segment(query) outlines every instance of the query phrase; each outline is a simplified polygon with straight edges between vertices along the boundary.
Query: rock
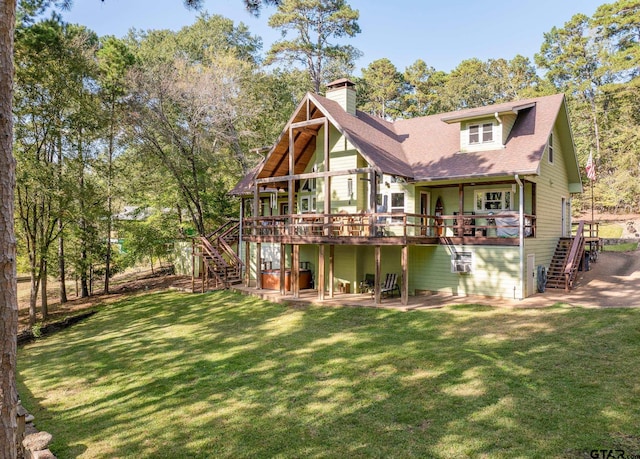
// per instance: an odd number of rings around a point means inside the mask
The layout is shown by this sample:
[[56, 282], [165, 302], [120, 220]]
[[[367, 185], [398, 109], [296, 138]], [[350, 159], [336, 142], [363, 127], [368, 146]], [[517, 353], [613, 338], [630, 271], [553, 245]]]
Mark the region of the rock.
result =
[[28, 423], [32, 423], [35, 419], [33, 415], [31, 414], [26, 414], [25, 418], [25, 422]]
[[56, 456], [48, 449], [44, 449], [46, 450], [35, 451], [31, 453], [31, 458], [34, 459], [56, 459]]
[[23, 407], [20, 403], [17, 406], [17, 412], [18, 416], [27, 416], [28, 414], [28, 413]]
[[48, 446], [52, 439], [52, 435], [47, 432], [40, 432], [26, 435], [22, 442], [23, 447], [27, 450], [34, 451], [39, 451], [47, 449]]
[[25, 425], [25, 429], [24, 436], [32, 434], [37, 433], [39, 432], [37, 428], [35, 427], [33, 423], [29, 423]]

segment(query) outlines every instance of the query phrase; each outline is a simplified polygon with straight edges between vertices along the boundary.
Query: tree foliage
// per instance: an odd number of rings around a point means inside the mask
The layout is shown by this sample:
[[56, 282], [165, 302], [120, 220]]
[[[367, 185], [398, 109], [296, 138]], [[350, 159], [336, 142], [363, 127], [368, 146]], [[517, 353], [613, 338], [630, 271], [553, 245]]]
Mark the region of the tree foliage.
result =
[[635, 185], [640, 177], [640, 152], [637, 148], [639, 125], [637, 100], [640, 96], [638, 72], [638, 49], [640, 14], [640, 1], [620, 0], [614, 3], [602, 5], [591, 18], [577, 14], [561, 28], [553, 28], [545, 37], [540, 53], [536, 55], [536, 63], [545, 70], [548, 81], [557, 90], [565, 92], [569, 97], [571, 116], [580, 163], [584, 164], [591, 151], [596, 159], [598, 178], [595, 184], [595, 204], [603, 210], [616, 211], [640, 211]]
[[[267, 56], [266, 62], [270, 63], [280, 59], [290, 63], [298, 63], [308, 70], [313, 90], [319, 93], [323, 83], [329, 82], [331, 78], [335, 77], [336, 71], [352, 70], [353, 61], [361, 54], [354, 47], [331, 42], [335, 38], [352, 37], [361, 31], [358, 24], [359, 12], [353, 9], [343, 0], [284, 0], [279, 4], [277, 12], [269, 18], [269, 26], [281, 31], [283, 39], [274, 43]], [[291, 31], [293, 37], [285, 39]]]
[[[130, 75], [130, 96], [127, 122], [132, 155], [142, 159], [141, 166], [146, 170], [150, 167], [161, 167], [174, 185], [176, 194], [171, 207], [180, 208], [189, 216], [197, 232], [204, 235], [213, 223], [223, 216], [215, 209], [213, 196], [216, 192], [220, 176], [227, 188], [234, 178], [247, 171], [251, 165], [245, 152], [251, 135], [249, 127], [256, 121], [261, 109], [250, 88], [255, 72], [255, 64], [246, 59], [259, 46], [259, 41], [249, 36], [242, 25], [236, 28], [224, 18], [204, 16], [192, 27], [185, 28], [176, 34], [163, 33], [165, 40], [158, 40], [154, 33], [147, 34], [135, 44], [138, 54], [139, 64]], [[212, 45], [223, 42], [224, 46]]]
[[400, 117], [403, 113], [403, 107], [404, 79], [402, 75], [388, 58], [383, 58], [373, 62], [366, 68], [362, 70], [362, 77], [358, 83], [358, 99], [362, 110], [374, 115], [384, 118], [394, 119]]

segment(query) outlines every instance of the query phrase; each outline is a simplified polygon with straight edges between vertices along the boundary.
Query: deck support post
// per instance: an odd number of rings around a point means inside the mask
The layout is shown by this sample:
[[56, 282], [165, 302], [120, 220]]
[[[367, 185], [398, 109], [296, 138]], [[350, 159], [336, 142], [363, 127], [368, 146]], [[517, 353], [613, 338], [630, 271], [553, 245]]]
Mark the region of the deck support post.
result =
[[205, 293], [205, 283], [206, 285], [207, 289], [209, 284], [208, 275], [209, 270], [208, 266], [205, 261], [204, 256], [204, 251], [203, 251], [201, 259], [202, 277], [201, 293]]
[[195, 253], [196, 247], [195, 242], [195, 238], [192, 238], [191, 243], [192, 248], [191, 259], [191, 292], [195, 294], [195, 269], [196, 257]]
[[295, 299], [299, 298], [299, 250], [300, 246], [298, 244], [294, 244], [292, 248], [292, 263], [290, 280], [291, 284], [291, 289], [294, 300]]
[[318, 301], [324, 301], [325, 297], [325, 245], [321, 244], [319, 247], [318, 265], [317, 274], [318, 281], [317, 285], [318, 293]]
[[261, 247], [261, 243], [257, 242], [259, 243], [256, 243], [257, 248], [256, 249], [256, 288], [258, 289], [262, 289], [262, 268]]
[[374, 288], [375, 304], [380, 306], [381, 302], [381, 265], [380, 267], [381, 261], [381, 245], [376, 245], [374, 249], [375, 259], [375, 273]]
[[328, 278], [329, 286], [328, 292], [329, 294], [329, 298], [333, 298], [334, 296], [334, 252], [335, 246], [330, 244], [329, 249], [329, 280]]
[[456, 221], [456, 225], [457, 229], [453, 233], [462, 238], [464, 236], [465, 232], [463, 227], [464, 223], [464, 187], [463, 183], [458, 185], [459, 191], [459, 206], [458, 213], [459, 217]]
[[245, 286], [248, 288], [250, 285], [250, 272], [251, 268], [250, 263], [251, 258], [250, 255], [250, 242], [245, 242], [245, 264], [244, 268]]
[[369, 184], [369, 213], [375, 213], [377, 205], [376, 206], [377, 192], [377, 176], [375, 171], [371, 171], [368, 178]]
[[279, 285], [280, 295], [284, 296], [286, 293], [285, 277], [286, 275], [286, 245], [281, 243], [280, 246], [280, 270]]
[[[331, 235], [331, 228], [329, 228], [331, 220], [328, 216], [331, 212], [331, 177], [329, 176], [330, 166], [330, 136], [329, 138], [330, 131], [330, 127], [328, 119], [325, 119], [324, 126], [324, 136], [323, 140], [324, 158], [324, 172], [323, 176], [324, 198], [324, 204], [323, 209], [325, 216], [323, 220], [323, 230], [322, 234], [325, 236]], [[324, 297], [324, 292], [322, 294]]]
[[407, 306], [408, 302], [408, 248], [407, 244], [402, 246], [401, 257], [402, 272], [401, 283], [401, 301], [403, 306]]

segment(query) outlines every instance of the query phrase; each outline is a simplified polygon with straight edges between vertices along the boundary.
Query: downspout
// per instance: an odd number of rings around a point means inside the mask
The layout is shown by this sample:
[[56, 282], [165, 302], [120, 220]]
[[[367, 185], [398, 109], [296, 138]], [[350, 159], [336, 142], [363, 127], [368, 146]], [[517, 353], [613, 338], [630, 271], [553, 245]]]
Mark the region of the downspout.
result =
[[520, 299], [524, 299], [525, 295], [526, 282], [525, 278], [524, 249], [524, 185], [517, 173], [514, 177], [519, 187], [519, 252], [520, 274], [521, 290]]
[[[240, 197], [240, 212], [239, 227], [238, 250], [238, 255], [241, 260], [244, 260], [243, 240], [244, 220], [245, 205], [245, 201], [244, 197]], [[244, 273], [241, 268], [241, 275], [244, 279]], [[245, 271], [248, 267], [244, 267]]]

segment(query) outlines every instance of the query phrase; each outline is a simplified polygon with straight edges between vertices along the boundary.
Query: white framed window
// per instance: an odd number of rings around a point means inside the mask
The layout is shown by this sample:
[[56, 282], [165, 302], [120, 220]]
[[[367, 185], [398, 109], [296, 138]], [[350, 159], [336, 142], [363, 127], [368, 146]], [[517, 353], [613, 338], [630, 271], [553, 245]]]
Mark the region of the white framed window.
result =
[[317, 179], [313, 178], [312, 179], [308, 179], [303, 182], [301, 189], [303, 191], [315, 191], [316, 189], [316, 180]]
[[554, 155], [553, 138], [553, 134], [552, 132], [549, 136], [548, 143], [548, 159], [549, 163], [553, 164], [554, 160]]
[[390, 209], [391, 213], [404, 213], [405, 205], [405, 196], [404, 192], [397, 192], [391, 193], [391, 204]]
[[473, 270], [473, 252], [464, 251], [462, 252], [452, 252], [451, 257], [451, 273], [471, 273]]
[[484, 143], [488, 143], [493, 142], [493, 123], [482, 123], [484, 124], [470, 125], [469, 128], [469, 145]]
[[491, 123], [486, 123], [482, 125], [482, 141], [483, 143], [488, 142], [492, 142], [493, 140], [493, 124]]
[[304, 196], [300, 198], [300, 213], [312, 213], [316, 211], [316, 197], [314, 196]]
[[[390, 198], [391, 203], [390, 208], [390, 213], [400, 214], [404, 213], [405, 209], [405, 196], [404, 192], [392, 192]], [[401, 222], [403, 218], [399, 217], [392, 217], [390, 222]]]
[[479, 190], [475, 192], [475, 210], [478, 212], [487, 212], [503, 210], [512, 210], [513, 200], [514, 196], [512, 190]]

